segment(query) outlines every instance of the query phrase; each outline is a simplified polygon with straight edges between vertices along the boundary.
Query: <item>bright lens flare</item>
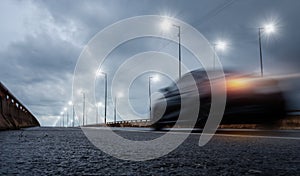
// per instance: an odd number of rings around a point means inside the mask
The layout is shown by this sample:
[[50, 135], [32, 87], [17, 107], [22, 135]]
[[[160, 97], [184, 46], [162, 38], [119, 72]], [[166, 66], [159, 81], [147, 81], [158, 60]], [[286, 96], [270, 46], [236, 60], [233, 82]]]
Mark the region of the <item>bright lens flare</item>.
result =
[[157, 75], [155, 75], [152, 77], [150, 78], [154, 81], [152, 82], [159, 82], [160, 81], [160, 77]]
[[169, 20], [165, 19], [161, 24], [161, 28], [165, 31], [171, 30], [170, 29], [172, 24], [171, 23]]
[[268, 24], [264, 26], [264, 29], [267, 34], [274, 33], [276, 29], [275, 30], [275, 25], [271, 23], [272, 24]]
[[103, 106], [102, 102], [97, 102], [99, 103], [96, 103], [97, 108], [98, 107], [102, 107]]
[[224, 51], [224, 49], [225, 51], [227, 47], [227, 43], [223, 41], [218, 41], [215, 46], [216, 46], [216, 49]]
[[227, 89], [231, 90], [244, 89], [248, 87], [249, 87], [249, 81], [244, 79], [231, 79], [227, 81]]

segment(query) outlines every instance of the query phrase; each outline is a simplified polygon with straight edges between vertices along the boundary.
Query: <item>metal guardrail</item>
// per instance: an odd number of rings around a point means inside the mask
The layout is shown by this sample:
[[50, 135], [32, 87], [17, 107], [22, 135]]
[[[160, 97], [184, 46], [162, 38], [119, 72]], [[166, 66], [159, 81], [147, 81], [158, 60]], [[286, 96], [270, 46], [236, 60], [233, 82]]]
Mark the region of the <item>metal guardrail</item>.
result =
[[137, 123], [146, 123], [151, 121], [148, 119], [138, 119], [136, 120], [127, 120], [112, 122], [108, 122], [105, 124], [109, 125], [118, 124], [122, 124]]

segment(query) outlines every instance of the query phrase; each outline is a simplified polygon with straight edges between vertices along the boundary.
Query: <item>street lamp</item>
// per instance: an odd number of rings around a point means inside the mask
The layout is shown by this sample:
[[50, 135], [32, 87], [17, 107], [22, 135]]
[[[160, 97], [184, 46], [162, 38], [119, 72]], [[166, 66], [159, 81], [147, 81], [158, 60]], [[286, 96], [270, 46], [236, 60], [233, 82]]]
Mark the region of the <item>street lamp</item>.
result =
[[263, 27], [259, 27], [258, 29], [259, 41], [259, 45], [260, 59], [261, 75], [262, 78], [263, 76], [263, 63], [262, 48], [261, 35], [262, 31], [266, 33], [266, 34], [270, 34], [275, 32], [276, 28], [275, 30], [275, 25], [271, 23], [269, 24], [267, 24]]
[[107, 116], [107, 85], [108, 87], [107, 81], [108, 83], [107, 77], [107, 73], [101, 71], [97, 71], [96, 74], [96, 76], [99, 76], [104, 75], [105, 81], [105, 101], [104, 108], [105, 106], [104, 119], [104, 124], [106, 124]]
[[213, 44], [214, 52], [213, 68], [214, 71], [215, 69], [216, 55], [216, 50], [221, 50], [222, 51], [226, 50], [227, 46], [227, 43], [224, 41], [217, 41], [217, 42]]
[[166, 31], [170, 30], [171, 26], [176, 27], [178, 30], [178, 52], [179, 66], [178, 70], [179, 68], [179, 80], [181, 77], [181, 27], [178, 25], [176, 25], [170, 22], [169, 20], [165, 19], [161, 24], [161, 28]]
[[151, 80], [154, 82], [158, 82], [160, 80], [158, 75], [154, 75], [156, 76], [149, 76], [148, 81], [149, 84], [148, 85], [149, 99], [149, 119], [151, 119], [151, 107], [152, 103], [151, 94], [152, 90], [151, 92]]
[[83, 98], [83, 107], [82, 111], [83, 109], [82, 122], [82, 126], [84, 126], [85, 114], [85, 92], [82, 92]]
[[115, 103], [114, 110], [114, 124], [116, 124], [117, 112], [117, 98], [120, 98], [124, 95], [121, 93], [119, 93], [115, 96], [114, 101], [114, 105]]

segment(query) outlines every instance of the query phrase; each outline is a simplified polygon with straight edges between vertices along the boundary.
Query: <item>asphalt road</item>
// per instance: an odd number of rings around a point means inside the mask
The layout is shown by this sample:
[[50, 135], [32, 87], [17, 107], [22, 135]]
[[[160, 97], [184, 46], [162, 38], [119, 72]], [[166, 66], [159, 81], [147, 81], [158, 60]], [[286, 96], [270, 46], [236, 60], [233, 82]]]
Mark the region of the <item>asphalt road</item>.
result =
[[[139, 162], [120, 160], [108, 155], [101, 151], [91, 144], [80, 129], [76, 128], [32, 128], [30, 129], [15, 131], [4, 131], [0, 132], [0, 139], [1, 143], [0, 154], [0, 175], [300, 175], [300, 131], [278, 131], [244, 130], [227, 130], [219, 131], [208, 144], [203, 147], [198, 147], [199, 133], [194, 133], [181, 145], [178, 148], [167, 155], [157, 159], [147, 161]], [[127, 138], [135, 140], [145, 140], [155, 138], [163, 134], [164, 132], [155, 132], [148, 129], [128, 129], [116, 128], [117, 133]], [[184, 130], [179, 131], [171, 135], [180, 135]], [[106, 129], [98, 128], [99, 132]]]

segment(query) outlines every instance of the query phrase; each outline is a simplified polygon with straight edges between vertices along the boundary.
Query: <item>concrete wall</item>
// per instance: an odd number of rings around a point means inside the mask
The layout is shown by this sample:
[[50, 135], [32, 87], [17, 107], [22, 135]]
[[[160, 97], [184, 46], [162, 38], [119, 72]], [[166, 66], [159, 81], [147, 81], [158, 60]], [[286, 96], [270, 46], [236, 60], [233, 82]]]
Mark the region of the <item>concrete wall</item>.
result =
[[14, 95], [0, 82], [0, 130], [16, 129], [29, 127], [40, 126], [39, 122], [37, 120], [32, 114]]

